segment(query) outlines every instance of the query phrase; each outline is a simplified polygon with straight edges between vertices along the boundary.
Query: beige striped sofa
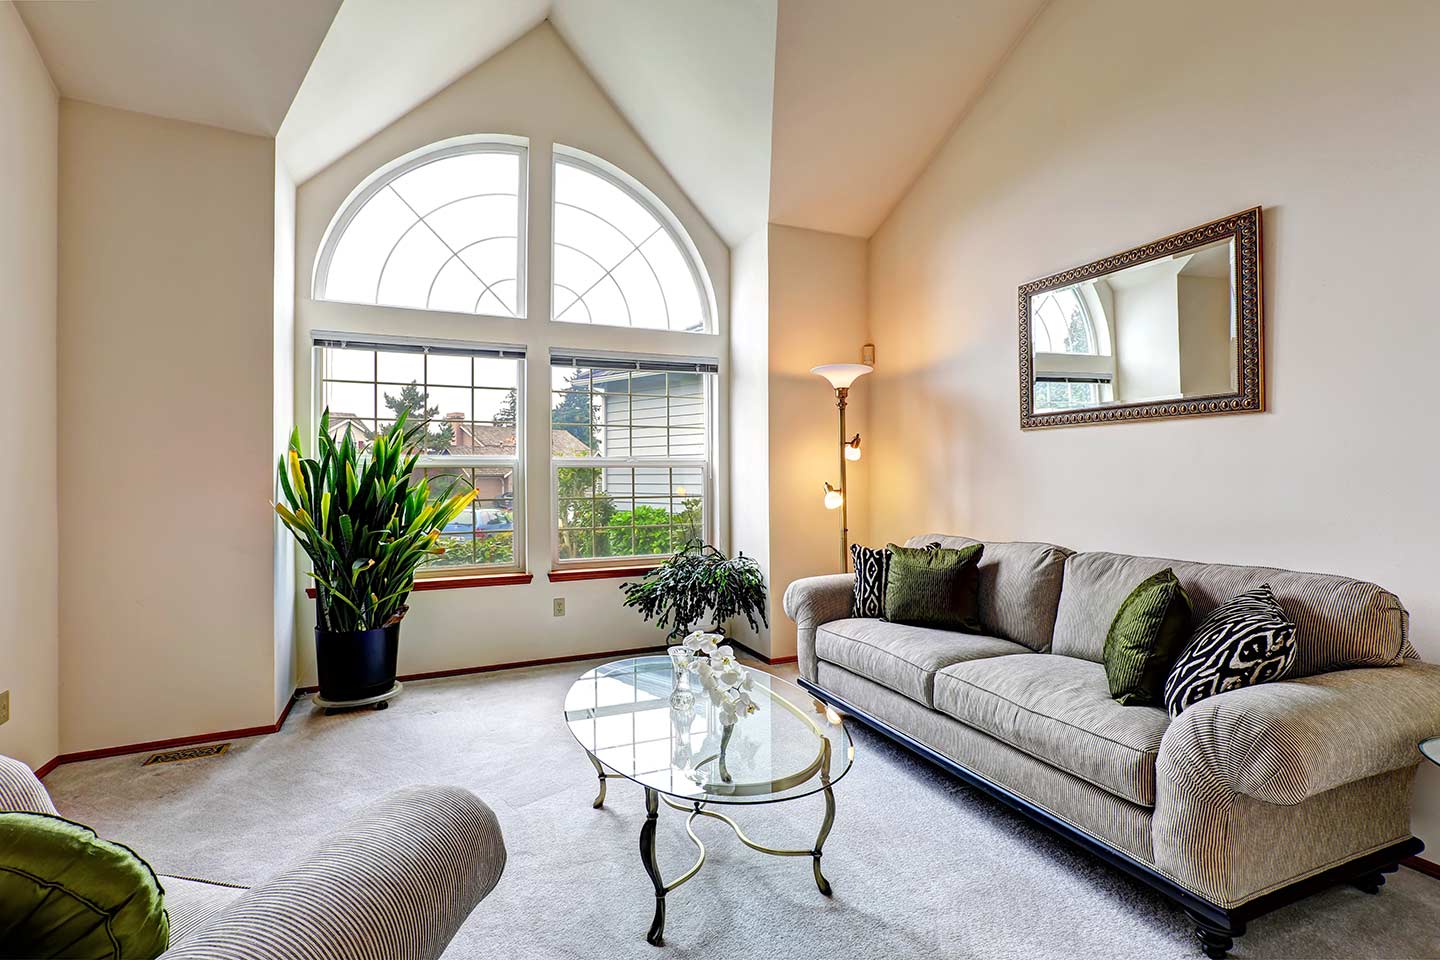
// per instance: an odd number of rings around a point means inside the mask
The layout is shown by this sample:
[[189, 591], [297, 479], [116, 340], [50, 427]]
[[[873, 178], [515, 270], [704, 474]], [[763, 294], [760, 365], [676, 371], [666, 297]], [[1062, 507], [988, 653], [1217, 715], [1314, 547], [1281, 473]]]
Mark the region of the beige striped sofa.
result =
[[[498, 882], [506, 861], [505, 845], [494, 813], [469, 791], [451, 787], [419, 786], [391, 793], [354, 817], [281, 873], [253, 889], [192, 878], [160, 876], [171, 927], [170, 946], [162, 960], [431, 960], [440, 956], [466, 918]], [[0, 810], [57, 814], [45, 788], [24, 763], [0, 755]]]
[[[1168, 895], [1191, 915], [1203, 950], [1222, 958], [1252, 918], [1323, 887], [1346, 881], [1377, 893], [1385, 872], [1422, 847], [1409, 828], [1418, 740], [1440, 734], [1440, 668], [1422, 663], [1407, 638], [1407, 614], [1396, 596], [1373, 584], [1337, 576], [1068, 550], [1048, 543], [985, 543], [980, 565], [979, 615], [990, 636], [967, 635], [850, 617], [851, 574], [797, 580], [785, 591], [784, 608], [797, 625], [801, 684], [820, 697]], [[1298, 662], [1285, 680], [1218, 694], [1172, 718], [1160, 707], [1121, 706], [1110, 698], [1102, 660], [1104, 636], [1120, 603], [1137, 582], [1170, 566], [1193, 601], [1197, 620], [1238, 592], [1266, 583], [1297, 626]], [[923, 534], [908, 543], [959, 546], [975, 542], [963, 537]]]

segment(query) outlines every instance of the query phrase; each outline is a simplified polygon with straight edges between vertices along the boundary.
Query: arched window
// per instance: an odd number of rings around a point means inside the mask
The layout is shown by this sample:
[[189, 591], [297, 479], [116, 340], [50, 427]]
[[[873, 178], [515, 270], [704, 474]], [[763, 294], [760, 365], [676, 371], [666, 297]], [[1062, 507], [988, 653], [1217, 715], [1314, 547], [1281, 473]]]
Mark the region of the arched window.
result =
[[344, 204], [327, 231], [317, 260], [313, 291], [315, 299], [511, 317], [524, 316], [524, 232], [526, 147], [514, 138], [463, 137], [430, 146], [391, 163], [368, 178]]
[[555, 155], [552, 317], [558, 321], [695, 332], [710, 331], [710, 287], [692, 242], [671, 212], [645, 188], [609, 164], [575, 150], [557, 145]]
[[1096, 355], [1100, 351], [1096, 332], [1082, 299], [1074, 288], [1063, 288], [1043, 294], [1032, 306], [1032, 326], [1036, 353]]

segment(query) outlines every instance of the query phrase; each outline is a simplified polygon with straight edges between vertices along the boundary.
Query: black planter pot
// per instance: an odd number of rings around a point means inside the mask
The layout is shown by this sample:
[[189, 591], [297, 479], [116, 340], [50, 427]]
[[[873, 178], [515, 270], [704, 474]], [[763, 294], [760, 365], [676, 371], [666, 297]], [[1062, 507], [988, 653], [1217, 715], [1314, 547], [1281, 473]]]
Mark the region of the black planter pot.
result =
[[387, 626], [364, 631], [330, 631], [317, 626], [315, 630], [317, 668], [320, 696], [325, 700], [335, 702], [362, 700], [384, 694], [395, 685], [400, 621], [396, 620]]

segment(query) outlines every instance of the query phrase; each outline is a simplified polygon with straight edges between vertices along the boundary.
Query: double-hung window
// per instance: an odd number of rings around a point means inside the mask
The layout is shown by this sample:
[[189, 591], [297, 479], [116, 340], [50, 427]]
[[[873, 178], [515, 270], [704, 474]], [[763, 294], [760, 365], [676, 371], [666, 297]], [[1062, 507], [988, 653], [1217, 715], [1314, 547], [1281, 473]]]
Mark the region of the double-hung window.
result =
[[481, 347], [462, 344], [405, 342], [316, 334], [318, 406], [330, 413], [330, 432], [338, 438], [348, 431], [361, 444], [392, 427], [403, 411], [408, 429], [416, 430], [417, 474], [428, 479], [432, 498], [476, 488], [480, 494], [471, 507], [443, 529], [439, 542], [446, 552], [423, 565], [420, 576], [451, 575], [461, 572], [505, 572], [523, 567], [523, 383], [525, 350], [515, 347]]
[[557, 567], [613, 566], [618, 563], [664, 557], [696, 538], [710, 538], [713, 512], [712, 435], [715, 364], [709, 361], [643, 359], [552, 353], [551, 421], [554, 558]]

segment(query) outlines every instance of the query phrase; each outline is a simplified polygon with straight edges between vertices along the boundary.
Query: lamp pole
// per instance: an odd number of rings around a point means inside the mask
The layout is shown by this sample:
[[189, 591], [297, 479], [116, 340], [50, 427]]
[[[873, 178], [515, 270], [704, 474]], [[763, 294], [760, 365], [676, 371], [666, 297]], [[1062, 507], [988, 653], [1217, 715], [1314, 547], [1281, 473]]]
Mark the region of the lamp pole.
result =
[[845, 363], [835, 363], [812, 367], [811, 372], [826, 379], [835, 391], [837, 403], [839, 427], [837, 450], [839, 455], [840, 485], [838, 489], [831, 487], [827, 481], [824, 485], [825, 508], [840, 510], [842, 572], [850, 572], [848, 534], [848, 501], [850, 494], [847, 482], [846, 454], [853, 447], [854, 459], [859, 459], [860, 438], [858, 434], [848, 444], [846, 437], [846, 412], [849, 388], [857, 378], [872, 372], [873, 367], [867, 364]]
[[846, 410], [849, 387], [837, 387], [836, 391], [839, 416], [839, 443], [837, 448], [839, 455], [839, 466], [840, 488], [842, 495], [840, 514], [842, 533], [842, 573], [849, 571], [848, 527], [848, 505], [850, 490], [847, 483], [845, 450], [846, 438]]

